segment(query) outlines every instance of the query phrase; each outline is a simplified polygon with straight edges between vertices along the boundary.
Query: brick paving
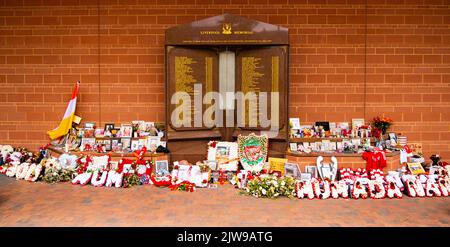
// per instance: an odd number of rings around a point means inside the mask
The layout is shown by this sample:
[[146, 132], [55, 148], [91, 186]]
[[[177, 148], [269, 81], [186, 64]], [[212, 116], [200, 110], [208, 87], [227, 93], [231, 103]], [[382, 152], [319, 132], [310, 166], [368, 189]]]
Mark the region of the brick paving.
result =
[[126, 189], [108, 188], [96, 188], [92, 186], [74, 186], [69, 183], [51, 185], [41, 182], [33, 184], [25, 181], [17, 181], [2, 175], [0, 179], [0, 226], [446, 226], [450, 226], [450, 198], [412, 198], [372, 200], [333, 199], [323, 200], [304, 200], [283, 198], [273, 199], [259, 199], [244, 195], [240, 195], [238, 190], [227, 184], [215, 189], [199, 189], [193, 193], [177, 191], [146, 185]]

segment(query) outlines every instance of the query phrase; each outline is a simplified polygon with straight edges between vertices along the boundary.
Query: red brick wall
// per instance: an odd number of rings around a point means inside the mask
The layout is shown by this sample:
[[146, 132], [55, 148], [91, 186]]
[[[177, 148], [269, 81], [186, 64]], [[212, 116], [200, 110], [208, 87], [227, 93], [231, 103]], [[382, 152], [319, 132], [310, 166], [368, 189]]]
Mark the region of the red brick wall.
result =
[[[118, 123], [138, 119], [153, 121], [164, 121], [164, 75], [163, 60], [164, 30], [172, 26], [228, 12], [271, 23], [289, 27], [291, 44], [290, 97], [290, 117], [299, 116], [303, 124], [321, 120], [338, 121], [349, 121], [353, 118], [364, 117], [368, 120], [375, 115], [389, 116], [395, 120], [394, 129], [408, 136], [408, 140], [422, 142], [427, 155], [436, 151], [450, 160], [450, 15], [449, 2], [444, 0], [367, 0], [367, 30], [365, 23], [365, 0], [204, 0], [110, 1], [100, 0], [100, 5], [94, 0], [0, 0], [0, 142], [36, 147], [47, 142], [45, 131], [57, 126], [68, 101], [74, 81], [82, 80], [77, 113], [87, 120], [99, 123], [114, 122]], [[367, 59], [367, 81], [365, 86], [365, 59]]]

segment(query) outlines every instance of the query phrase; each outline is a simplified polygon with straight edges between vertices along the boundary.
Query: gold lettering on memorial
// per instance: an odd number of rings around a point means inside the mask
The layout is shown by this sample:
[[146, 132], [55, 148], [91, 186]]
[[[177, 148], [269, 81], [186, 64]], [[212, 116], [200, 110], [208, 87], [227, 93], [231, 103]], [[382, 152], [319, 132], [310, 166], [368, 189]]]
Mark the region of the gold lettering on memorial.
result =
[[[192, 101], [194, 93], [195, 94], [199, 92], [194, 92], [193, 84], [197, 83], [197, 79], [194, 76], [194, 71], [191, 65], [197, 63], [193, 58], [185, 56], [175, 56], [175, 85], [176, 92], [185, 92], [189, 94]], [[191, 120], [194, 115], [194, 110], [192, 106], [190, 110], [192, 111]], [[183, 114], [181, 113], [180, 119], [184, 118]], [[180, 101], [177, 106], [181, 105]]]
[[[253, 57], [242, 57], [242, 90], [244, 94], [251, 92], [256, 94], [261, 91], [260, 86], [260, 79], [265, 75], [257, 70], [261, 69], [260, 62], [261, 64], [261, 58]], [[257, 116], [259, 120], [259, 111], [258, 113], [259, 104], [257, 98], [253, 97], [248, 99], [248, 103], [249, 104], [245, 103], [245, 109], [243, 112], [244, 116], [242, 116], [245, 120], [246, 127], [250, 125], [250, 105], [253, 112], [252, 116]], [[259, 125], [259, 122], [256, 123]]]

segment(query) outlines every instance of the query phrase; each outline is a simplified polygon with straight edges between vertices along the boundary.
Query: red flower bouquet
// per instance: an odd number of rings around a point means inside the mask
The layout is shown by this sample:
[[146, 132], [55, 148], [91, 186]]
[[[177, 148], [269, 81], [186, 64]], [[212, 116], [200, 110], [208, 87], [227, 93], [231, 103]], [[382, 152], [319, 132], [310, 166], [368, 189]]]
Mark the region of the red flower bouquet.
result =
[[390, 127], [393, 123], [393, 120], [390, 118], [385, 117], [381, 117], [377, 116], [378, 117], [374, 117], [371, 123], [371, 124], [374, 128], [380, 130], [383, 135], [387, 133], [386, 132]]

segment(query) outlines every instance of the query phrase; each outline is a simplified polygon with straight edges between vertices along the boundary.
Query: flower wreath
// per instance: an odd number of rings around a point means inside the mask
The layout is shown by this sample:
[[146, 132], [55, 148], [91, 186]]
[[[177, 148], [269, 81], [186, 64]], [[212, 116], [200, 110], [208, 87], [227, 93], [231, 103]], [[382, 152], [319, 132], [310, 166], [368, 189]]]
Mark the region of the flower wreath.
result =
[[181, 191], [194, 192], [196, 190], [196, 186], [195, 184], [188, 181], [182, 181], [182, 182], [175, 184], [174, 184], [169, 185], [169, 187], [172, 191], [176, 190]]

